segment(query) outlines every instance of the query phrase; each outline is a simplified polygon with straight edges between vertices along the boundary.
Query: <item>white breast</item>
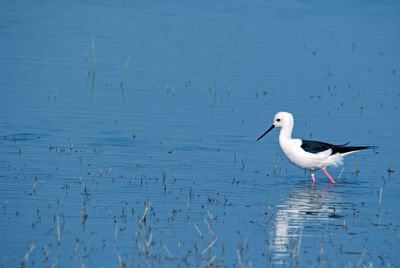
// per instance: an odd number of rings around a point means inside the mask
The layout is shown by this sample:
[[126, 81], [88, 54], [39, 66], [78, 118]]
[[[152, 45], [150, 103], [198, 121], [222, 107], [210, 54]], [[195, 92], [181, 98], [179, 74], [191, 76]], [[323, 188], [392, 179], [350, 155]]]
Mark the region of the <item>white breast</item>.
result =
[[342, 164], [343, 157], [339, 154], [331, 155], [331, 149], [322, 152], [316, 153], [311, 153], [304, 151], [301, 147], [302, 143], [300, 139], [283, 139], [278, 139], [282, 150], [291, 163], [295, 165], [300, 168], [310, 170], [316, 170], [321, 168], [335, 165]]

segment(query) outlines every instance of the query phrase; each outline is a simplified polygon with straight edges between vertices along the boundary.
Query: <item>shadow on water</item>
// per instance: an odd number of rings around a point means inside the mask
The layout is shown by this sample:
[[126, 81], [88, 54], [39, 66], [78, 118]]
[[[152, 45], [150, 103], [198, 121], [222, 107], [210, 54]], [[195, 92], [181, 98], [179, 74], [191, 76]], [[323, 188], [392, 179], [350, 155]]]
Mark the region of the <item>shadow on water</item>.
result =
[[302, 238], [306, 236], [315, 236], [307, 233], [306, 229], [312, 230], [325, 228], [326, 225], [337, 224], [337, 219], [344, 216], [340, 216], [342, 208], [345, 204], [341, 203], [342, 195], [334, 190], [334, 185], [330, 184], [325, 186], [313, 185], [306, 185], [294, 188], [290, 193], [288, 198], [281, 203], [277, 205], [277, 209], [274, 224], [275, 228], [272, 228], [270, 236], [270, 248], [273, 258], [273, 263], [278, 264], [282, 264], [287, 263], [287, 258], [299, 258]]

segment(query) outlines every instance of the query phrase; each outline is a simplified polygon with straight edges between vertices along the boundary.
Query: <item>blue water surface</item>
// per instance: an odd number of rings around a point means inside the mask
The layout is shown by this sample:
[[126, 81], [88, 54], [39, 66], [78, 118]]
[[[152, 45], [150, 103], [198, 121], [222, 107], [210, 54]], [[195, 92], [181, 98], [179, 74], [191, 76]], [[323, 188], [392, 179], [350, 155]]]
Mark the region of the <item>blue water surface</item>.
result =
[[[400, 260], [399, 206], [400, 92], [399, 86], [400, 38], [398, 32], [400, 5], [395, 1], [340, 1], [328, 2], [306, 1], [140, 1], [1, 1], [0, 6], [0, 257], [1, 267], [184, 267], [266, 267], [270, 266], [329, 267], [398, 267]], [[295, 117], [294, 137], [320, 140], [332, 143], [380, 146], [377, 150], [362, 151], [346, 157], [344, 168], [332, 168], [328, 171], [340, 181], [332, 186], [322, 172], [317, 171], [317, 183], [312, 186], [309, 174], [293, 166], [280, 151], [277, 138], [279, 131], [275, 130], [256, 143], [256, 139], [272, 124], [273, 115], [279, 111], [290, 111]]]

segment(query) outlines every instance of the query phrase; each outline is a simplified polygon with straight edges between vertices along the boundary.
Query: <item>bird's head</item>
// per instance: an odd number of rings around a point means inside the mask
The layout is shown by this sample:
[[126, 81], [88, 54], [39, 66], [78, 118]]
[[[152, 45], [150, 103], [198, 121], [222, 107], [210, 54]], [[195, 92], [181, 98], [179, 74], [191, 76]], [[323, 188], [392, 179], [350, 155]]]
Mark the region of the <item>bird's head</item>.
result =
[[277, 127], [288, 128], [292, 128], [293, 126], [294, 121], [293, 116], [291, 113], [285, 112], [277, 112], [279, 113], [275, 114], [273, 124], [266, 132], [257, 139], [257, 141], [259, 140], [263, 137], [274, 128]]

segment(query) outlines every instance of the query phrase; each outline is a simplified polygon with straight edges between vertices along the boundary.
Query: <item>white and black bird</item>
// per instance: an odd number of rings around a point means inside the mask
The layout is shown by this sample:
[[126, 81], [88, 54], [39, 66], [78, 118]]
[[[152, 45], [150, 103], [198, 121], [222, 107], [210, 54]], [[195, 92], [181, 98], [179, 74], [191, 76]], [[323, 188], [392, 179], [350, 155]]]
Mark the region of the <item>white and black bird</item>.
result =
[[264, 137], [269, 132], [276, 127], [281, 127], [279, 138], [279, 143], [282, 150], [291, 163], [302, 169], [310, 170], [313, 183], [315, 183], [315, 171], [321, 169], [328, 177], [332, 183], [337, 183], [326, 170], [327, 167], [342, 165], [343, 163], [343, 157], [354, 152], [366, 149], [374, 149], [378, 147], [374, 146], [347, 146], [348, 143], [340, 145], [335, 145], [317, 141], [297, 139], [293, 139], [291, 136], [294, 123], [293, 114], [286, 112], [278, 112], [274, 118], [273, 125], [263, 134], [257, 139], [257, 141]]

